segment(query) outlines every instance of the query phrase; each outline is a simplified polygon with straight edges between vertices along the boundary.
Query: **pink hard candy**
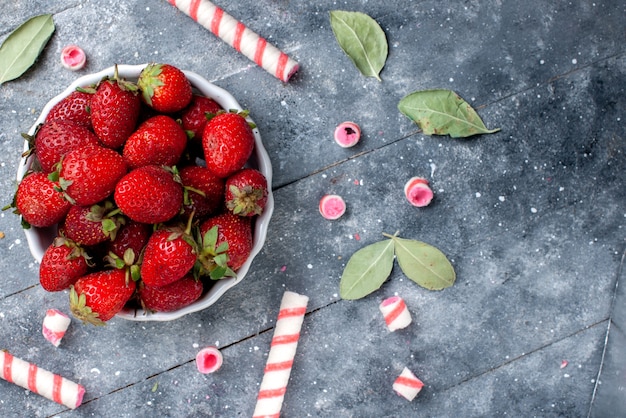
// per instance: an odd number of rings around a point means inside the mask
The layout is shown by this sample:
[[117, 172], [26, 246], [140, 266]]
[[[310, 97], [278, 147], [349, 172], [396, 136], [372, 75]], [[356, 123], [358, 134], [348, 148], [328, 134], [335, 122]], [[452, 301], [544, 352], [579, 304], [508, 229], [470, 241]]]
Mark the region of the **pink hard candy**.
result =
[[404, 188], [404, 192], [407, 199], [413, 206], [419, 207], [423, 207], [428, 206], [433, 198], [434, 194], [430, 188], [427, 180], [421, 177], [413, 177], [405, 184]]
[[218, 370], [221, 366], [223, 362], [223, 357], [220, 351], [215, 347], [211, 346], [200, 350], [196, 356], [196, 364], [198, 371], [205, 374], [214, 372]]
[[83, 50], [79, 47], [75, 45], [68, 45], [62, 50], [61, 55], [61, 63], [63, 67], [72, 71], [76, 71], [81, 69], [85, 66], [86, 60], [86, 55]]
[[360, 139], [361, 132], [360, 127], [356, 124], [352, 122], [344, 122], [336, 127], [334, 134], [334, 138], [337, 144], [344, 148], [352, 147], [358, 143]]
[[322, 197], [319, 203], [319, 210], [321, 214], [325, 219], [334, 220], [338, 219], [344, 214], [346, 210], [346, 206], [345, 202], [341, 196], [329, 194]]

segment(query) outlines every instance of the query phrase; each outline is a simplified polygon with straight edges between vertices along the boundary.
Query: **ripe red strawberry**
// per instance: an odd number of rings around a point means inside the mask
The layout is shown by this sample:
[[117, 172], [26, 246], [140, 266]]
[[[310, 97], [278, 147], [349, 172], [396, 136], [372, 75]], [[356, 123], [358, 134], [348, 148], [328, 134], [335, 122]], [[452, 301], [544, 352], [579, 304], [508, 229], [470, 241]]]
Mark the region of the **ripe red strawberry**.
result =
[[260, 215], [263, 211], [266, 205], [268, 197], [268, 186], [266, 177], [258, 170], [251, 168], [245, 168], [230, 176], [226, 181], [225, 188], [226, 186], [225, 199], [227, 208], [235, 214], [242, 216], [247, 216]]
[[107, 243], [107, 253], [113, 253], [118, 257], [123, 259], [125, 254], [129, 249], [133, 251], [134, 258], [137, 259], [140, 255], [148, 240], [152, 231], [151, 225], [137, 222], [128, 219], [125, 224], [120, 227], [114, 239]]
[[145, 285], [139, 286], [138, 295], [140, 301], [144, 309], [157, 312], [171, 312], [182, 308], [194, 302], [202, 295], [203, 289], [203, 285], [202, 281], [195, 278], [190, 274], [182, 278], [165, 286], [158, 287]]
[[180, 125], [175, 120], [168, 116], [162, 115], [157, 115], [143, 122], [133, 134], [129, 137], [124, 146], [123, 151], [123, 157], [130, 168], [135, 168], [147, 165], [159, 165], [172, 166], [177, 164], [187, 144], [187, 135]]
[[144, 102], [149, 106], [159, 112], [166, 113], [170, 113], [177, 112], [183, 109], [190, 103], [192, 96], [192, 89], [191, 84], [182, 71], [176, 67], [169, 64], [155, 64], [154, 63], [146, 66], [141, 72], [138, 79], [138, 86], [141, 91]]
[[122, 309], [134, 294], [136, 286], [136, 282], [127, 280], [126, 272], [122, 269], [111, 269], [90, 273], [80, 277], [70, 289], [70, 309], [73, 315], [84, 322], [96, 325], [103, 325]]
[[234, 271], [237, 271], [244, 263], [248, 258], [251, 252], [253, 244], [251, 222], [251, 218], [235, 215], [229, 212], [226, 212], [219, 215], [209, 218], [200, 225], [200, 232], [203, 239], [203, 247], [202, 251], [205, 251], [208, 243], [206, 242], [207, 234], [212, 228], [217, 227], [217, 240], [215, 244], [216, 248], [226, 243], [227, 247], [226, 253], [228, 257], [227, 266]]
[[194, 219], [201, 220], [214, 213], [222, 206], [224, 195], [224, 179], [217, 176], [205, 167], [195, 166], [186, 166], [179, 173], [181, 181], [185, 189], [184, 215], [189, 216], [194, 212]]
[[78, 89], [54, 105], [46, 117], [46, 122], [54, 120], [61, 120], [70, 121], [90, 129], [92, 127], [90, 110], [91, 104], [92, 94], [81, 89]]
[[118, 79], [116, 74], [113, 79], [107, 78], [100, 82], [91, 100], [91, 120], [94, 131], [102, 143], [107, 147], [115, 149], [121, 147], [136, 128], [141, 106], [141, 100], [137, 93], [137, 86], [130, 82]]
[[47, 174], [40, 172], [33, 172], [26, 175], [18, 186], [12, 206], [16, 208], [15, 213], [21, 214], [24, 221], [29, 224], [36, 227], [47, 227], [58, 223], [65, 217], [72, 204], [65, 199], [60, 191], [59, 183], [49, 179]]
[[210, 115], [216, 115], [222, 108], [218, 103], [212, 99], [204, 96], [194, 94], [190, 104], [183, 112], [181, 116], [182, 126], [184, 130], [192, 133], [192, 138], [194, 139], [201, 140], [205, 127], [208, 121], [207, 117], [207, 113]]
[[74, 149], [89, 145], [99, 145], [100, 143], [97, 136], [87, 128], [68, 120], [54, 120], [42, 124], [35, 134], [34, 143], [35, 153], [40, 163], [42, 171], [48, 173], [55, 170], [55, 166], [61, 159], [66, 154]]
[[161, 167], [151, 165], [137, 168], [131, 171], [122, 178], [115, 187], [114, 198], [115, 202], [124, 215], [137, 222], [152, 224], [166, 222], [176, 216], [180, 210], [183, 202], [183, 194], [182, 185], [174, 180], [172, 173]]
[[123, 220], [121, 216], [117, 216], [111, 212], [115, 210], [112, 203], [107, 201], [104, 205], [83, 206], [73, 205], [65, 218], [61, 227], [65, 236], [78, 244], [86, 246], [92, 246], [115, 238], [117, 232], [120, 227]]
[[229, 176], [243, 167], [252, 153], [254, 146], [255, 138], [251, 127], [245, 118], [246, 112], [240, 113], [226, 112], [228, 113], [220, 113], [208, 121], [203, 134], [202, 141], [205, 158], [207, 167], [215, 174], [224, 178]]
[[57, 237], [44, 253], [41, 262], [39, 270], [39, 278], [41, 286], [47, 291], [54, 292], [64, 290], [68, 288], [75, 283], [78, 278], [86, 274], [88, 270], [88, 262], [89, 256], [78, 246], [72, 241], [62, 237]]
[[86, 146], [71, 151], [63, 157], [59, 174], [59, 184], [66, 194], [67, 198], [73, 203], [82, 206], [92, 205], [105, 199], [112, 193], [119, 179], [126, 174], [127, 168], [122, 156], [114, 150], [100, 146]]
[[196, 245], [189, 233], [182, 227], [176, 228], [165, 228], [157, 230], [151, 235], [145, 248], [140, 272], [143, 283], [149, 286], [164, 286], [180, 279], [191, 271], [196, 261], [197, 256]]

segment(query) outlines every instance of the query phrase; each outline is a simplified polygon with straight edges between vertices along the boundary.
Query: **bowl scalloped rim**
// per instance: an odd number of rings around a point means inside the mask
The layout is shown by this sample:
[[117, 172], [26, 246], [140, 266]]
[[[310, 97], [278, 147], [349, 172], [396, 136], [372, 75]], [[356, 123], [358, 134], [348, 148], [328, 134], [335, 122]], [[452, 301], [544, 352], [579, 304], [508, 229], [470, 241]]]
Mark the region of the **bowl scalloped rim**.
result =
[[[250, 255], [244, 264], [237, 272], [237, 277], [219, 280], [194, 303], [176, 311], [170, 312], [147, 312], [142, 309], [135, 309], [125, 308], [115, 316], [134, 321], [168, 321], [180, 318], [185, 315], [203, 310], [214, 304], [226, 291], [242, 281], [249, 270], [253, 260], [263, 247], [274, 207], [274, 202], [271, 188], [272, 180], [272, 168], [269, 156], [263, 145], [258, 129], [254, 127], [255, 147], [249, 163], [264, 174], [268, 183], [268, 198], [266, 207], [263, 213], [255, 218], [253, 236], [253, 247]], [[201, 76], [191, 71], [183, 70], [193, 87], [202, 94], [213, 99], [226, 110], [243, 110], [235, 98], [227, 91], [209, 82]], [[41, 113], [29, 131], [28, 135], [34, 135], [38, 125], [44, 122], [52, 107], [72, 92], [78, 87], [84, 87], [97, 83], [105, 77], [114, 75], [115, 65], [101, 71], [80, 77], [73, 82], [61, 93], [50, 100], [44, 107]], [[54, 238], [57, 232], [56, 226], [49, 228], [36, 228], [24, 229], [30, 252], [35, 259], [40, 262], [45, 251]], [[137, 79], [141, 71], [147, 64], [127, 65], [117, 65], [118, 76], [129, 80]], [[21, 180], [31, 166], [32, 158], [22, 158], [17, 171], [17, 182]], [[25, 142], [24, 151], [28, 150], [29, 144]], [[248, 116], [249, 122], [253, 120]]]

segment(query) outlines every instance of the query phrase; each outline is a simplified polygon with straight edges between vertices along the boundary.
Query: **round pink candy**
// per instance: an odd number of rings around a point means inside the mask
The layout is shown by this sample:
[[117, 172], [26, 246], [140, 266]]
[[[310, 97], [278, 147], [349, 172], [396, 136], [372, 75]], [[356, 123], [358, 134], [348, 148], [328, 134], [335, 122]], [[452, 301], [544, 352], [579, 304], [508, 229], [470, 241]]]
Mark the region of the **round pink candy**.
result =
[[336, 127], [334, 134], [334, 138], [337, 144], [344, 148], [351, 147], [355, 145], [359, 142], [361, 132], [360, 127], [356, 124], [352, 122], [344, 122]]
[[341, 196], [335, 195], [326, 195], [322, 197], [319, 203], [319, 210], [321, 214], [325, 219], [334, 220], [338, 219], [344, 214], [346, 210], [346, 206], [345, 202]]
[[223, 357], [220, 351], [215, 347], [211, 346], [200, 350], [196, 356], [196, 364], [198, 371], [205, 374], [214, 372], [218, 370], [221, 366], [223, 362]]
[[63, 67], [70, 70], [75, 71], [82, 69], [85, 65], [86, 61], [86, 55], [83, 50], [79, 47], [75, 45], [68, 45], [62, 50], [61, 55], [61, 63]]
[[413, 206], [420, 207], [424, 207], [429, 205], [434, 195], [428, 184], [427, 180], [421, 177], [413, 177], [405, 184], [404, 188], [404, 192], [407, 199]]

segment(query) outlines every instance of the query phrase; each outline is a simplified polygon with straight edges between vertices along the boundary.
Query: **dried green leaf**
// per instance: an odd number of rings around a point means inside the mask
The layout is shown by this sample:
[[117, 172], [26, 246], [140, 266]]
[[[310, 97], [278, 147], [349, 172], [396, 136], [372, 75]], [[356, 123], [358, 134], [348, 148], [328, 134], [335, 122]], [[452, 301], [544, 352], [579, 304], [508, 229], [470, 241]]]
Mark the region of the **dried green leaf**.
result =
[[348, 262], [343, 272], [340, 282], [340, 296], [344, 299], [354, 300], [364, 297], [378, 289], [390, 275], [393, 266], [394, 256], [394, 240], [384, 240], [373, 244], [366, 246], [354, 253]]
[[333, 32], [337, 41], [342, 49], [348, 56], [363, 75], [376, 78], [381, 81], [379, 74], [385, 64], [388, 53], [388, 46], [385, 33], [375, 20], [363, 13], [336, 10], [330, 12], [330, 21]]
[[8, 36], [0, 47], [0, 85], [7, 81], [15, 79], [22, 75], [26, 70], [32, 66], [54, 32], [55, 28], [51, 13], [30, 18], [16, 29]]
[[452, 286], [456, 278], [454, 268], [444, 254], [438, 249], [426, 243], [414, 240], [400, 238], [395, 236], [391, 239], [395, 242], [395, 251], [398, 263], [406, 276], [424, 288], [431, 290], [440, 290]]
[[480, 117], [468, 103], [451, 90], [437, 89], [433, 90], [416, 91], [404, 97], [398, 104], [398, 109], [406, 116], [418, 124], [424, 134], [429, 135], [449, 135], [454, 138], [463, 138], [478, 134], [496, 133], [500, 129], [487, 129]]

